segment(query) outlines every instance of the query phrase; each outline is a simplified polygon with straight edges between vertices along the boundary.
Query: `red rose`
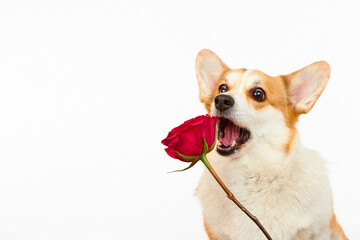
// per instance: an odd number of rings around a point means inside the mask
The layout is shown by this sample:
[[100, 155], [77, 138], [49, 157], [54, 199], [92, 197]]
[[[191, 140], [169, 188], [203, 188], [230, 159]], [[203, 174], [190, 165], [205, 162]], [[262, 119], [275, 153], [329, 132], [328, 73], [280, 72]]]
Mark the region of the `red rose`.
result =
[[179, 126], [170, 131], [168, 136], [161, 142], [168, 147], [164, 150], [172, 157], [186, 162], [193, 162], [194, 160], [198, 160], [200, 155], [205, 154], [209, 152], [213, 149], [215, 145], [216, 135], [216, 124], [218, 120], [218, 117], [211, 117], [208, 115], [196, 117], [185, 122]]

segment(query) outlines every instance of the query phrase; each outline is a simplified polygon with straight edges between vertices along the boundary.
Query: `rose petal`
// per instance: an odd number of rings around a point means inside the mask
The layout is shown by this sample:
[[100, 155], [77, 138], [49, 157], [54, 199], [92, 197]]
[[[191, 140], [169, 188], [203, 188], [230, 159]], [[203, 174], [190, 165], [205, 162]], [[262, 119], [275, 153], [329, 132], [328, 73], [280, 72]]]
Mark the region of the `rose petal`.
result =
[[185, 121], [184, 123], [170, 131], [168, 136], [161, 142], [169, 148], [165, 149], [169, 156], [182, 161], [188, 162], [190, 160], [183, 159], [177, 152], [185, 156], [190, 157], [196, 157], [202, 154], [204, 147], [204, 138], [209, 148], [214, 144], [216, 135], [216, 124], [218, 120], [218, 117], [211, 117], [208, 115], [202, 115], [195, 118]]
[[197, 137], [199, 132], [201, 132], [201, 128], [197, 126], [194, 126], [190, 128], [185, 132], [184, 132], [178, 137], [178, 141], [175, 142], [170, 146], [174, 149], [180, 153], [187, 156], [197, 156], [201, 155], [203, 148], [203, 144], [200, 142], [198, 137]]
[[189, 127], [198, 125], [202, 124], [206, 117], [207, 116], [199, 116], [188, 120], [179, 126], [171, 130], [166, 138], [162, 140], [162, 144], [166, 145], [167, 146], [173, 141], [174, 141], [181, 132], [186, 131]]
[[207, 143], [209, 148], [214, 144], [216, 136], [216, 126], [218, 119], [217, 115], [216, 117], [209, 118], [208, 121], [205, 122], [203, 126], [204, 128], [204, 134], [205, 140]]

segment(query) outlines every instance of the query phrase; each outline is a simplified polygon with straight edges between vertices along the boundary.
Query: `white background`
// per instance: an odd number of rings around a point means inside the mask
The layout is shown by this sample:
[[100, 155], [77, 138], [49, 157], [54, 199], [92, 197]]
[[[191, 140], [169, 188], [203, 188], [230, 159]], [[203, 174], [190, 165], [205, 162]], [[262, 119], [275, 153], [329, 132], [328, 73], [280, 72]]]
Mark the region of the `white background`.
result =
[[287, 74], [315, 61], [327, 60], [332, 68], [331, 79], [321, 98], [309, 114], [302, 116], [298, 125], [304, 145], [317, 150], [328, 160], [329, 175], [333, 189], [335, 211], [342, 226], [350, 239], [360, 239], [359, 217], [360, 145], [358, 138], [360, 131], [360, 87], [360, 38], [359, 34], [360, 6], [358, 1], [207, 1], [0, 1], [0, 239], [125, 239], [206, 239], [202, 224], [201, 208], [193, 193], [203, 169], [199, 164], [187, 172], [170, 174], [166, 172], [188, 166], [167, 156], [160, 142], [172, 128], [192, 117], [206, 113], [198, 98], [198, 90], [194, 69], [196, 53], [203, 48], [209, 48], [219, 55], [230, 67], [258, 69], [271, 75]]

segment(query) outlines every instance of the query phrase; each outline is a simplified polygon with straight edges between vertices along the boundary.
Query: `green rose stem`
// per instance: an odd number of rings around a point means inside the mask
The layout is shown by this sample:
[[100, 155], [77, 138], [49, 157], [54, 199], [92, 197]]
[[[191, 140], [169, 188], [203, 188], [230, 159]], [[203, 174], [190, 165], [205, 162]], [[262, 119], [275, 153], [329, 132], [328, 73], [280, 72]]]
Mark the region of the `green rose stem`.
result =
[[229, 199], [235, 203], [253, 222], [257, 225], [267, 238], [267, 239], [272, 240], [271, 236], [269, 234], [257, 218], [257, 217], [251, 214], [235, 197], [222, 181], [217, 174], [210, 164], [206, 157], [205, 153], [202, 153], [199, 157], [201, 161], [202, 161], [209, 171], [213, 176], [218, 183], [226, 193]]

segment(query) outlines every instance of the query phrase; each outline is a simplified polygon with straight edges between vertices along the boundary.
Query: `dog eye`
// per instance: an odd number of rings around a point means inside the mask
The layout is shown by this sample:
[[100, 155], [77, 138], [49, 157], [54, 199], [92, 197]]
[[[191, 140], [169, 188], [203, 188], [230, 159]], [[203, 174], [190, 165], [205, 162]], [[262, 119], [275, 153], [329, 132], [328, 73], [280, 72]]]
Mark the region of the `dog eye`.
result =
[[219, 93], [223, 93], [227, 91], [228, 89], [226, 85], [224, 84], [223, 84], [219, 86]]
[[261, 88], [257, 88], [252, 91], [252, 96], [254, 100], [261, 102], [265, 100], [266, 98], [264, 90]]

